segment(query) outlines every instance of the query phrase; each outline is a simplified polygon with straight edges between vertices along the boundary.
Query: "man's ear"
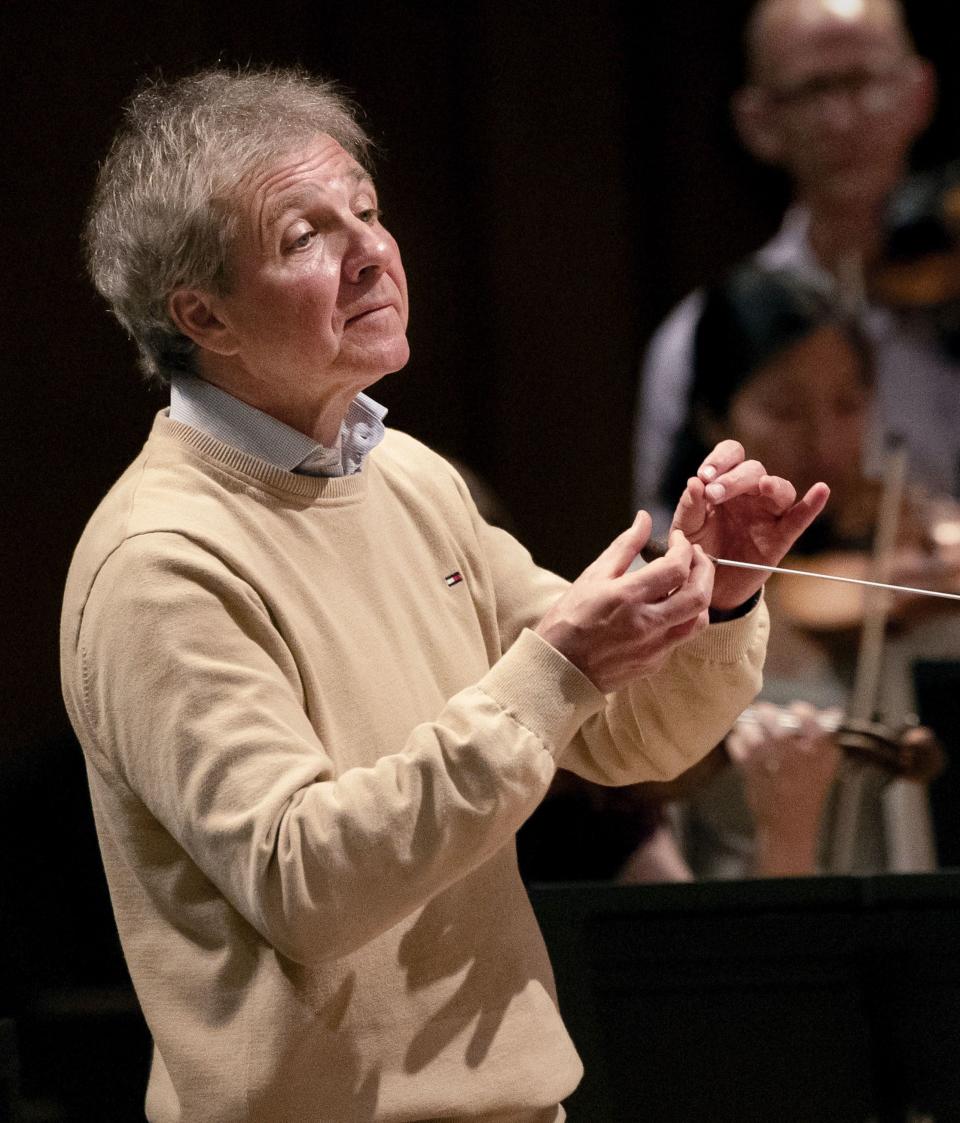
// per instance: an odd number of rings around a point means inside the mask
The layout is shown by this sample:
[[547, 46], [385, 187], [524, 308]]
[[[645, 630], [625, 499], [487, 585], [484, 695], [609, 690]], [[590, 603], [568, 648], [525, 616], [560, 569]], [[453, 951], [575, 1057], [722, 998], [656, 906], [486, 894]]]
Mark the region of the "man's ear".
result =
[[201, 348], [223, 356], [236, 354], [239, 347], [233, 332], [217, 313], [215, 303], [209, 295], [199, 289], [177, 289], [169, 298], [168, 312], [178, 330]]
[[769, 99], [763, 90], [755, 86], [745, 86], [733, 96], [731, 104], [732, 116], [739, 135], [744, 145], [755, 158], [766, 164], [779, 165], [782, 158], [782, 145], [778, 127]]
[[932, 64], [924, 58], [914, 57], [908, 61], [909, 69], [905, 111], [909, 116], [908, 124], [911, 130], [911, 137], [916, 138], [929, 127], [935, 112], [938, 92], [936, 72]]

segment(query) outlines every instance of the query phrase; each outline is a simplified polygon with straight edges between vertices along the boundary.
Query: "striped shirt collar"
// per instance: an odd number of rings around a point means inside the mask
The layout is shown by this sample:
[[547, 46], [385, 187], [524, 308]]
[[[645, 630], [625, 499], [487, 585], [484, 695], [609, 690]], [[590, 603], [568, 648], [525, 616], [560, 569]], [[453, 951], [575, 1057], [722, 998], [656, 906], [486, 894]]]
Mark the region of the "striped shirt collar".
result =
[[178, 373], [171, 376], [171, 401], [169, 415], [171, 419], [191, 426], [249, 455], [255, 456], [278, 468], [301, 474], [330, 477], [351, 475], [361, 470], [366, 457], [385, 435], [383, 420], [388, 410], [361, 392], [351, 405], [343, 422], [337, 446], [327, 448], [304, 434], [199, 377]]

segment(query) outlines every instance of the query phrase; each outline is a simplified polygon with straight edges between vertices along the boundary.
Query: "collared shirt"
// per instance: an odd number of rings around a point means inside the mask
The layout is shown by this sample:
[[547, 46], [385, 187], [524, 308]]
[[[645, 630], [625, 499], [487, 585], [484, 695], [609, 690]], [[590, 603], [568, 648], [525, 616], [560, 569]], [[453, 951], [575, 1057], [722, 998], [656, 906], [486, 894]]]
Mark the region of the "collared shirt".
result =
[[200, 377], [175, 373], [171, 378], [170, 418], [198, 429], [245, 453], [255, 456], [276, 467], [300, 474], [330, 477], [350, 475], [360, 471], [369, 452], [381, 442], [385, 434], [383, 422], [387, 409], [361, 392], [350, 406], [335, 446], [328, 448], [266, 413], [242, 401]]

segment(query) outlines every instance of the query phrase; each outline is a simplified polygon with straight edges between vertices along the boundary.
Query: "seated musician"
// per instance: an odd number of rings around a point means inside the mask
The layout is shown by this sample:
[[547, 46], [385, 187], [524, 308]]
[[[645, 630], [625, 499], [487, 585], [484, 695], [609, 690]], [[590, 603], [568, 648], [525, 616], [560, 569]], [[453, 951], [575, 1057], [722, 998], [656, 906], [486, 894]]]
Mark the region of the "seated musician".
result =
[[[672, 785], [643, 784], [627, 789], [600, 789], [569, 776], [558, 777], [547, 799], [519, 833], [520, 869], [529, 880], [613, 879], [625, 882], [684, 879], [693, 876], [805, 874], [816, 870], [818, 825], [838, 768], [839, 753], [835, 740], [824, 733], [820, 722], [837, 714], [847, 698], [844, 678], [827, 653], [779, 620], [771, 637], [765, 674], [766, 698], [791, 706], [790, 728], [784, 728], [778, 707], [760, 705], [706, 761]], [[800, 481], [800, 489], [822, 478], [832, 489], [831, 504], [796, 545], [810, 550], [841, 539], [862, 546], [869, 540], [869, 519], [859, 517], [859, 453], [864, 436], [872, 385], [872, 369], [867, 348], [857, 330], [840, 321], [823, 299], [791, 275], [746, 267], [707, 295], [697, 334], [691, 411], [676, 441], [665, 478], [662, 507], [670, 510], [723, 432], [742, 443], [749, 457], [778, 464], [777, 472]], [[686, 809], [682, 854], [660, 809], [679, 792]]]
[[[870, 350], [858, 329], [792, 274], [745, 265], [708, 293], [696, 333], [694, 378], [687, 421], [675, 443], [661, 498], [681, 491], [688, 476], [697, 470], [715, 432], [723, 431], [743, 443], [748, 454], [803, 483], [805, 479], [824, 479], [832, 487], [832, 504], [794, 546], [803, 568], [818, 551], [843, 549], [849, 557], [864, 557], [872, 535], [880, 491], [861, 471], [870, 432], [873, 383]], [[830, 731], [849, 701], [857, 649], [856, 627], [815, 630], [808, 623], [824, 601], [824, 583], [779, 577], [768, 585], [772, 627], [762, 704], [750, 710], [704, 767], [709, 783], [687, 776], [680, 820], [684, 855], [695, 875], [720, 876], [805, 874], [818, 871], [825, 859], [824, 829], [842, 755]], [[893, 580], [905, 575], [929, 580], [943, 576], [944, 561], [921, 536], [918, 517], [905, 512]], [[886, 859], [881, 815], [877, 805], [861, 819], [854, 869], [883, 869]], [[908, 745], [928, 744], [928, 731], [912, 730], [905, 735]], [[793, 610], [800, 596], [807, 597], [806, 617]]]

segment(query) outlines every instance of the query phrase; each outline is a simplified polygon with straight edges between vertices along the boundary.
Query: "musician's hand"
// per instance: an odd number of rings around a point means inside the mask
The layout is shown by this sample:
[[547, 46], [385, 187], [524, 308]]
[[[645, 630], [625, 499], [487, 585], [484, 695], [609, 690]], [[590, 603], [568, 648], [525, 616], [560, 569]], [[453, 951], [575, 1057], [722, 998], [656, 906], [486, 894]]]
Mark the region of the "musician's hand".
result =
[[692, 546], [680, 531], [671, 531], [667, 554], [639, 570], [628, 572], [628, 568], [646, 543], [652, 522], [646, 512], [639, 513], [632, 526], [614, 541], [559, 598], [535, 630], [585, 674], [604, 693], [618, 689], [634, 679], [654, 672], [679, 643], [707, 627], [714, 568], [700, 548]]
[[[681, 530], [690, 542], [701, 546], [708, 555], [767, 565], [777, 565], [799, 536], [822, 510], [829, 496], [829, 489], [825, 483], [816, 483], [798, 502], [793, 484], [783, 478], [769, 475], [758, 461], [745, 459], [743, 446], [736, 441], [726, 440], [719, 443], [707, 457], [695, 477], [690, 479], [675, 512], [672, 528]], [[756, 571], [717, 567], [711, 606], [721, 610], [733, 609], [749, 599], [763, 584], [767, 575]]]
[[925, 726], [916, 726], [903, 730], [898, 739], [900, 773], [903, 777], [928, 785], [943, 772], [947, 765], [947, 752], [932, 728]]
[[[728, 755], [742, 775], [747, 802], [754, 819], [756, 831], [755, 872], [762, 876], [779, 876], [815, 873], [817, 840], [823, 807], [839, 767], [840, 751], [834, 735], [824, 732], [821, 722], [835, 715], [819, 712], [804, 703], [795, 702], [786, 710], [762, 702], [751, 708], [751, 720], [738, 722], [725, 741]], [[798, 728], [788, 728], [782, 720], [786, 714]]]

